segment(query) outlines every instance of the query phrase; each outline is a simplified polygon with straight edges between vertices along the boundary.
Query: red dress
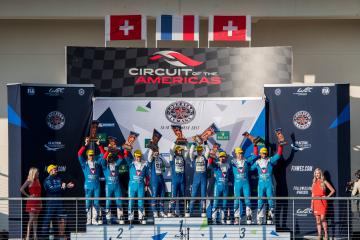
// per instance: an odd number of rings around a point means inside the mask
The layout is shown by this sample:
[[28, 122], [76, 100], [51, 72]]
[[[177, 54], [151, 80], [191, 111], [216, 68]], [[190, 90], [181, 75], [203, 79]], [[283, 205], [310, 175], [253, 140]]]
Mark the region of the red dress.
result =
[[[314, 215], [325, 215], [327, 210], [327, 200], [323, 199], [315, 200], [314, 198], [313, 203], [313, 211]], [[313, 184], [312, 189], [313, 198], [314, 197], [325, 197], [326, 195], [325, 188], [324, 190], [321, 186], [321, 182], [322, 181], [318, 180]]]
[[[26, 207], [26, 212], [33, 213], [39, 213], [41, 209], [41, 200], [27, 200]], [[34, 197], [41, 197], [41, 186], [39, 180], [35, 180], [28, 188], [29, 192], [30, 195]]]

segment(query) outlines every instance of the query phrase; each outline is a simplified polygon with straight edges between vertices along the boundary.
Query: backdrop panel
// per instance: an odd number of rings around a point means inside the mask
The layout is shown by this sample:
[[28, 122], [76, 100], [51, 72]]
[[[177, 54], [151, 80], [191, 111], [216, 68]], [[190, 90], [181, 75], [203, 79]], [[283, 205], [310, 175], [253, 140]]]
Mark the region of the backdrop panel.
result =
[[[295, 85], [265, 85], [265, 94], [268, 100], [269, 112], [269, 142], [277, 142], [272, 131], [280, 126], [289, 143], [284, 150], [284, 159], [275, 170], [276, 181], [287, 187], [277, 187], [277, 196], [290, 196], [294, 197], [311, 196], [311, 189], [314, 170], [319, 167], [325, 172], [325, 178], [336, 188], [336, 196], [346, 196], [345, 189], [346, 182], [350, 180], [350, 131], [349, 84], [321, 84], [293, 86]], [[297, 237], [316, 232], [315, 219], [310, 208], [310, 201], [296, 203], [294, 211]], [[329, 201], [328, 221], [330, 233], [342, 234], [346, 223], [344, 217], [345, 211], [339, 211], [346, 209], [343, 202]], [[283, 201], [282, 215], [277, 224], [284, 228], [292, 228], [292, 202], [289, 206]]]
[[[21, 185], [27, 178], [28, 171], [32, 167], [38, 168], [40, 172], [40, 182], [42, 183], [47, 174], [46, 169], [48, 165], [55, 164], [59, 166], [59, 173], [63, 180], [75, 182], [75, 189], [65, 192], [65, 196], [83, 196], [83, 181], [80, 167], [77, 158], [77, 151], [83, 138], [87, 134], [92, 112], [93, 85], [50, 85], [28, 84], [14, 84], [8, 86], [8, 110], [9, 132], [9, 197], [22, 197], [19, 189]], [[21, 225], [21, 212], [19, 207], [19, 203], [10, 203], [9, 216], [9, 227], [11, 237], [19, 237]], [[68, 205], [69, 221], [74, 217], [74, 212], [70, 211], [72, 205]]]
[[[215, 136], [209, 139], [210, 144], [216, 142], [221, 143], [221, 147], [229, 153], [237, 146], [243, 146], [246, 156], [252, 153], [251, 143], [243, 138], [242, 133], [248, 131], [253, 134], [264, 137], [265, 133], [265, 113], [264, 100], [260, 98], [224, 98], [220, 99], [214, 98], [199, 99], [191, 98], [182, 98], [181, 100], [172, 98], [95, 98], [94, 103], [94, 118], [100, 121], [98, 132], [103, 140], [110, 135], [115, 136], [119, 139], [120, 143], [124, 142], [130, 131], [134, 131], [140, 134], [134, 147], [142, 150], [147, 156], [147, 150], [145, 143], [150, 140], [154, 127], [163, 135], [159, 143], [160, 152], [165, 159], [169, 160], [169, 151], [172, 145], [175, 140], [175, 136], [170, 126], [176, 123], [176, 119], [170, 119], [166, 110], [170, 107], [175, 107], [185, 103], [193, 110], [192, 116], [188, 116], [191, 121], [182, 123], [184, 136], [191, 142], [191, 137], [201, 133], [213, 123], [221, 130]], [[189, 189], [193, 171], [188, 161], [186, 171], [188, 172], [187, 177], [187, 192]], [[170, 177], [169, 165], [166, 172], [168, 180]], [[212, 194], [211, 188], [208, 194]]]
[[166, 97], [170, 96], [179, 97], [240, 97], [263, 96], [262, 85], [266, 83], [290, 83], [292, 78], [292, 60], [293, 56], [291, 47], [229, 48], [185, 48], [169, 49], [147, 48], [111, 48], [89, 47], [67, 47], [67, 82], [72, 84], [85, 83], [93, 83], [96, 87], [95, 96], [111, 96], [122, 97], [126, 96], [149, 97]]

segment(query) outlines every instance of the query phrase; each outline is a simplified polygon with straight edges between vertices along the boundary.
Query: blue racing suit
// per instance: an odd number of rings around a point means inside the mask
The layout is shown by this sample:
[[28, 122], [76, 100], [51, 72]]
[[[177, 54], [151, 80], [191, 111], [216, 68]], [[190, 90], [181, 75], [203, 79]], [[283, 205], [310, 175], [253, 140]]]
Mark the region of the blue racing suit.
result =
[[[214, 163], [212, 158], [210, 158], [209, 161], [209, 165], [211, 165], [214, 170], [215, 179], [214, 196], [215, 197], [227, 197], [228, 195], [228, 184], [229, 182], [230, 166], [228, 162], [221, 163], [217, 158]], [[218, 208], [222, 211], [226, 209], [227, 201], [225, 198], [222, 202], [222, 206], [218, 207], [218, 199], [215, 199], [213, 204], [212, 211], [213, 212], [217, 210]]]
[[[160, 155], [156, 157], [153, 156], [153, 151], [150, 149], [148, 153], [148, 161], [151, 174], [150, 179], [151, 193], [152, 197], [162, 197], [162, 199], [165, 195], [165, 182], [164, 180], [163, 173], [165, 169], [165, 161]], [[151, 200], [151, 204], [152, 210], [153, 212], [157, 212], [156, 204], [156, 200]], [[164, 211], [164, 201], [160, 199], [159, 206], [160, 206], [159, 211], [162, 212]]]
[[[264, 197], [265, 194], [267, 198], [268, 197], [273, 197], [273, 184], [272, 180], [273, 170], [273, 166], [275, 166], [280, 158], [282, 154], [282, 146], [278, 146], [278, 149], [276, 154], [271, 157], [261, 158], [254, 162], [252, 166], [251, 167], [251, 171], [252, 171], [256, 169], [258, 170], [259, 179], [258, 184], [258, 197]], [[263, 199], [259, 199], [258, 202], [258, 210], [261, 210], [263, 207]], [[268, 199], [269, 209], [273, 209], [273, 199]]]
[[[249, 171], [254, 161], [258, 158], [257, 153], [257, 146], [254, 146], [254, 152], [251, 156], [247, 158], [239, 159], [235, 158], [231, 159], [231, 165], [233, 173], [234, 179], [234, 196], [239, 198], [242, 194], [241, 193], [242, 191], [245, 198], [245, 206], [249, 208], [251, 207], [250, 199], [249, 199], [251, 191], [250, 192], [249, 177]], [[235, 198], [234, 203], [234, 209], [235, 217], [239, 217], [240, 215], [240, 200]]]
[[[49, 200], [46, 204], [46, 210], [45, 217], [43, 222], [42, 233], [47, 237], [50, 226], [50, 223], [54, 218], [59, 217], [60, 219], [64, 219], [66, 217], [63, 206], [62, 200]], [[62, 197], [62, 192], [65, 190], [61, 188], [62, 183], [61, 179], [57, 176], [55, 176], [49, 175], [44, 181], [43, 185], [46, 192], [46, 196], [49, 197]]]
[[[210, 151], [209, 145], [205, 144], [205, 153], [200, 156], [198, 156], [195, 152], [195, 142], [190, 148], [190, 153], [189, 153], [191, 161], [192, 161], [192, 165], [194, 169], [193, 181], [192, 186], [191, 197], [196, 197], [200, 186], [200, 195], [203, 199], [204, 198], [206, 197], [207, 185], [207, 179], [208, 159]], [[194, 205], [195, 200], [191, 200], [190, 203], [190, 213], [193, 213]], [[201, 200], [200, 209], [201, 209], [204, 203], [204, 200]]]
[[[133, 157], [129, 156], [129, 152], [126, 150], [124, 150], [124, 158], [128, 165], [129, 166], [130, 178], [128, 193], [129, 198], [135, 198], [133, 197], [143, 198], [145, 195], [145, 177], [149, 175], [149, 171], [147, 163], [142, 161], [138, 162], [134, 161]], [[144, 212], [144, 200], [138, 200], [138, 210], [142, 212]], [[129, 214], [132, 213], [133, 206], [134, 200], [130, 199], [129, 202], [128, 208]]]
[[[103, 153], [105, 152], [101, 145], [99, 147], [101, 154], [97, 156], [94, 156], [94, 157], [93, 161], [87, 161], [82, 155], [85, 150], [85, 146], [82, 146], [78, 152], [78, 159], [82, 168], [85, 179], [84, 185], [85, 193], [85, 197], [88, 198], [94, 197], [95, 198], [99, 198], [100, 196], [100, 183], [99, 178], [101, 170], [101, 161]], [[94, 200], [94, 206], [97, 213], [99, 210], [99, 200], [97, 199], [98, 200]], [[86, 210], [89, 211], [91, 207], [91, 200], [86, 200]]]
[[[106, 153], [103, 159], [101, 159], [101, 163], [103, 171], [105, 177], [106, 185], [105, 190], [106, 194], [106, 198], [107, 198], [113, 197], [118, 198], [122, 197], [122, 193], [119, 181], [119, 170], [120, 164], [123, 160], [120, 158], [116, 158], [118, 159], [114, 162], [110, 163], [105, 160], [105, 159], [107, 155]], [[111, 200], [107, 199], [106, 202], [106, 212], [110, 211], [111, 204]], [[116, 199], [116, 203], [118, 209], [122, 207], [122, 202], [120, 199]]]
[[[170, 150], [170, 164], [171, 168], [172, 186], [172, 198], [180, 197], [184, 197], [185, 195], [185, 187], [186, 183], [185, 178], [185, 168], [186, 160], [188, 153], [186, 146], [183, 155], [178, 155], [174, 152], [176, 145], [174, 144], [172, 148]], [[174, 200], [170, 202], [170, 211], [174, 211], [174, 206], [175, 200]], [[179, 204], [180, 212], [183, 207], [183, 203]]]

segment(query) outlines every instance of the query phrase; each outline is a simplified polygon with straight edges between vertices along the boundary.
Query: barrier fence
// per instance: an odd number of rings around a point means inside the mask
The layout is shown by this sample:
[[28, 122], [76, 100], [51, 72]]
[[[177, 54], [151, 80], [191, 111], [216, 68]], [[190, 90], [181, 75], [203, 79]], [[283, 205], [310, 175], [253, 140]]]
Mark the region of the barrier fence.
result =
[[[26, 238], [27, 228], [30, 216], [26, 209], [28, 199], [41, 201], [42, 208], [38, 216], [38, 223], [35, 222], [36, 235], [34, 235], [34, 225], [31, 230], [30, 239], [60, 239], [65, 238], [80, 239], [85, 233], [92, 233], [85, 238], [102, 239], [111, 239], [111, 231], [117, 231], [118, 239], [142, 239], [143, 234], [148, 230], [148, 239], [154, 239], [149, 235], [160, 231], [158, 228], [162, 221], [167, 221], [166, 224], [174, 224], [182, 239], [187, 239], [191, 235], [187, 235], [183, 232], [192, 231], [191, 227], [198, 219], [207, 219], [205, 226], [212, 226], [212, 240], [216, 235], [216, 231], [227, 229], [239, 231], [241, 239], [241, 229], [252, 232], [257, 230], [246, 230], [250, 227], [274, 228], [270, 233], [279, 234], [277, 238], [281, 238], [281, 233], [288, 233], [291, 239], [313, 238], [317, 236], [316, 227], [316, 221], [311, 208], [311, 200], [327, 200], [328, 210], [326, 215], [329, 237], [336, 239], [353, 239], [360, 238], [360, 215], [359, 198], [337, 197], [328, 198], [310, 197], [280, 197], [264, 198], [251, 197], [252, 220], [251, 225], [247, 224], [246, 212], [244, 203], [245, 197], [206, 197], [154, 198], [150, 197], [140, 198], [127, 198], [0, 198], [0, 212], [8, 212], [9, 233], [1, 232], [0, 239], [15, 238]], [[274, 214], [273, 223], [267, 223], [267, 207], [265, 207], [263, 222], [260, 226], [257, 222], [257, 208], [259, 199], [263, 200], [266, 206], [268, 200], [274, 200]], [[100, 200], [100, 207], [98, 220], [103, 220], [87, 225], [87, 215], [85, 207], [85, 200]], [[170, 202], [175, 201], [177, 215], [172, 218], [161, 218], [159, 208], [157, 204], [158, 218], [154, 218], [151, 204], [154, 199], [157, 203], [164, 202], [164, 213], [168, 215]], [[144, 201], [144, 219], [147, 223], [138, 221], [138, 200]], [[131, 230], [132, 226], [137, 226], [138, 231], [131, 233], [131, 237], [121, 237], [120, 229]], [[234, 201], [241, 201], [239, 222], [235, 221]], [[215, 200], [218, 201], [218, 215], [215, 223], [213, 222], [212, 207]], [[135, 215], [133, 221], [129, 222], [129, 200], [134, 200], [133, 208]], [[116, 200], [122, 200], [122, 216], [119, 223]], [[105, 200], [111, 200], [111, 219], [105, 210]], [[194, 210], [190, 217], [184, 215], [189, 212], [189, 204], [191, 200], [195, 200]], [[51, 218], [50, 225], [46, 217], [49, 208], [55, 209]], [[221, 209], [225, 213], [222, 220]], [[200, 228], [205, 223], [203, 220], [200, 224]], [[199, 203], [204, 199], [204, 205]], [[205, 236], [198, 235], [200, 239]], [[58, 221], [65, 218], [64, 222]], [[182, 226], [184, 230], [181, 235]], [[191, 240], [197, 237], [190, 237]], [[96, 214], [93, 209], [92, 214]], [[201, 216], [202, 212], [205, 216]]]

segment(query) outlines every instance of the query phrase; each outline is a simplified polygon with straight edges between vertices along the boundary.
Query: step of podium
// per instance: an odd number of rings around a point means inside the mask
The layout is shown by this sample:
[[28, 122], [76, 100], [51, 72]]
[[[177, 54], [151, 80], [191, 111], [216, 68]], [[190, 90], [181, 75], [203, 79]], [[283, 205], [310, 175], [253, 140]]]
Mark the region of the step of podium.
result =
[[276, 232], [275, 225], [209, 225], [206, 218], [160, 218], [155, 220], [155, 225], [117, 225], [87, 226], [87, 231], [83, 233], [71, 233], [71, 239], [136, 239], [134, 240], [149, 239], [163, 240], [172, 239], [207, 239], [211, 240], [216, 239], [280, 239], [290, 239], [290, 233]]

